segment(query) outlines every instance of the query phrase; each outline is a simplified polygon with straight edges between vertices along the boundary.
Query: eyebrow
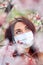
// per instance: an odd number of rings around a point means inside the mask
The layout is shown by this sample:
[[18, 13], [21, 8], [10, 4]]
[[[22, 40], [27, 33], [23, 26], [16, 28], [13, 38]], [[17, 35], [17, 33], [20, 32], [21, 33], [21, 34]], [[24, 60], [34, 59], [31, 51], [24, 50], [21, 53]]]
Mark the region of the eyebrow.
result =
[[[17, 30], [13, 30], [16, 31], [21, 31], [21, 29], [15, 29]], [[28, 27], [26, 24], [24, 28]]]
[[22, 30], [19, 29], [17, 29], [13, 31], [17, 31], [20, 32]]

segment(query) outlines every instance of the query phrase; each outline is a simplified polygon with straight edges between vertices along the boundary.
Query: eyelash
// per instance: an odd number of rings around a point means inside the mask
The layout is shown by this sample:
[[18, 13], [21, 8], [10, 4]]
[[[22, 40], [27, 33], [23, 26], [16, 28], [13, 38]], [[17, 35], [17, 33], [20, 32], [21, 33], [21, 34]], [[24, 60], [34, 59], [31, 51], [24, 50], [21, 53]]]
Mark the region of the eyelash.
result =
[[22, 31], [17, 31], [16, 34], [20, 34], [21, 32]]

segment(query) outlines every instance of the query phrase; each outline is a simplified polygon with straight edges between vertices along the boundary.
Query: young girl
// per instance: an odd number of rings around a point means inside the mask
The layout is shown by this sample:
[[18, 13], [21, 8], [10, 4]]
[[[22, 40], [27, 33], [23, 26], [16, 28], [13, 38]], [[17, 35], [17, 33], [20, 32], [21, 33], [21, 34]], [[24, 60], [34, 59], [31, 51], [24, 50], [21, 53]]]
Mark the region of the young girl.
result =
[[43, 54], [39, 53], [39, 51], [37, 51], [37, 50], [34, 46], [35, 42], [34, 44], [34, 38], [35, 32], [36, 34], [35, 28], [32, 22], [26, 18], [24, 17], [18, 17], [20, 18], [15, 18], [10, 25], [6, 31], [5, 36], [5, 38], [9, 39], [9, 41], [10, 43], [3, 47], [0, 51], [0, 65], [41, 65], [41, 64], [43, 61], [42, 56], [43, 58]]

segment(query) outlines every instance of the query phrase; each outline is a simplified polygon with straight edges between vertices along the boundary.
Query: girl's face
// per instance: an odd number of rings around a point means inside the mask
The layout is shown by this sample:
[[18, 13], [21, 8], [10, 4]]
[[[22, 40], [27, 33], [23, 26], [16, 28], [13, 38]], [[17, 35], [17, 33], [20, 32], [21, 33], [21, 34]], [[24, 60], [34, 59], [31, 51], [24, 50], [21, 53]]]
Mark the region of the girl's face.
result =
[[20, 22], [16, 23], [16, 24], [14, 28], [14, 34], [15, 36], [20, 34], [25, 33], [31, 31], [26, 24], [22, 23], [23, 22]]
[[[23, 53], [25, 51], [26, 52], [30, 51], [29, 50], [29, 47], [34, 43], [31, 43], [33, 39], [33, 34], [31, 30], [29, 29], [27, 25], [21, 22], [17, 22], [14, 27], [14, 38], [17, 44], [17, 51], [18, 49], [19, 53]], [[19, 50], [20, 48], [20, 52]], [[26, 50], [24, 50], [24, 49], [25, 49]]]

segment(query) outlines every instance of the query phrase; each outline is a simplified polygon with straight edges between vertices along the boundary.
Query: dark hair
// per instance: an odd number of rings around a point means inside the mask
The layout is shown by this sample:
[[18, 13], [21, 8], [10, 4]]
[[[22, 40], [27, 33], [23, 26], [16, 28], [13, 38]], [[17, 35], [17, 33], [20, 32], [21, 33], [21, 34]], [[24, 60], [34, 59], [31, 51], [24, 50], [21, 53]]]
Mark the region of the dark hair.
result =
[[[13, 42], [14, 38], [13, 39], [13, 35], [12, 32], [13, 34], [13, 29], [15, 25], [17, 22], [21, 22], [25, 23], [28, 27], [33, 33], [34, 35], [36, 31], [35, 32], [35, 27], [31, 21], [24, 17], [19, 17], [21, 18], [16, 18], [11, 22], [13, 22], [6, 31], [5, 36], [5, 38], [8, 38], [10, 42]], [[35, 49], [32, 45], [30, 48], [30, 54], [34, 54], [32, 53], [36, 52], [36, 47]], [[35, 56], [36, 58], [37, 54], [37, 52]]]
[[31, 21], [24, 17], [19, 17], [21, 18], [15, 18], [12, 22], [8, 28], [5, 33], [5, 38], [8, 38], [10, 42], [13, 42], [12, 38], [12, 34], [13, 30], [14, 27], [17, 22], [21, 22], [25, 23], [28, 27], [33, 33], [34, 35], [35, 33], [35, 27]]

